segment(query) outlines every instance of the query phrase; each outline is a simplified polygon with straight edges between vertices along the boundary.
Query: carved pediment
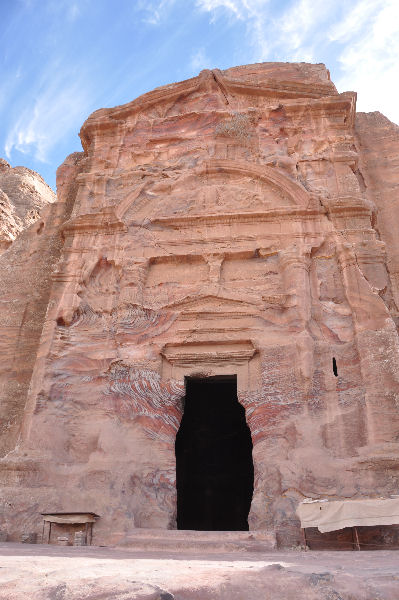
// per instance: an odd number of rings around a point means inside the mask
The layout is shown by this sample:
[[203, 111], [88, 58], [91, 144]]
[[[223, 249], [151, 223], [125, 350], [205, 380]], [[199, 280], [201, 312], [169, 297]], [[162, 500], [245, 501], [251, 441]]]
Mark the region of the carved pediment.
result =
[[205, 69], [198, 76], [179, 82], [157, 88], [140, 96], [131, 102], [111, 109], [102, 109], [95, 112], [89, 117], [83, 125], [80, 132], [83, 148], [87, 151], [95, 134], [99, 131], [115, 128], [124, 124], [125, 120], [139, 112], [145, 113], [157, 106], [167, 105], [183, 98], [187, 100], [194, 95], [198, 98], [198, 94], [202, 91], [206, 93], [211, 88], [216, 89], [223, 104], [228, 104], [229, 96], [245, 95], [254, 96], [260, 96], [278, 99], [316, 99], [338, 95], [331, 82], [290, 79], [285, 80], [279, 77], [275, 78], [272, 73], [259, 73], [255, 79], [253, 74], [246, 76], [241, 72], [238, 78], [234, 76], [234, 71], [223, 72], [218, 69], [211, 70]]
[[243, 298], [242, 294], [237, 298], [228, 296], [208, 295], [199, 295], [190, 295], [164, 306], [163, 308], [178, 309], [186, 314], [200, 312], [221, 312], [223, 313], [230, 312], [234, 313], [239, 312], [253, 314], [255, 305], [261, 307], [261, 301], [257, 301], [255, 298], [249, 297]]

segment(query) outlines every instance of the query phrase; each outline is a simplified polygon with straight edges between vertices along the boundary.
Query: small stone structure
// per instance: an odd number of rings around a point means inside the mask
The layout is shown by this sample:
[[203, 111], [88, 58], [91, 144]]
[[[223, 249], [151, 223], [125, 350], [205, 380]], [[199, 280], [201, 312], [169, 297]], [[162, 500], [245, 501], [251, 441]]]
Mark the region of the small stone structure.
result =
[[[56, 512], [54, 513], [42, 513], [43, 520], [42, 537], [42, 543], [51, 543], [55, 536], [57, 541], [67, 539], [67, 545], [91, 545], [93, 536], [93, 525], [100, 516], [91, 512]], [[63, 532], [61, 536], [56, 534]], [[56, 533], [54, 536], [54, 529]]]
[[300, 523], [294, 512], [302, 498], [361, 498], [397, 494], [399, 419], [399, 354], [398, 333], [399, 279], [398, 128], [379, 113], [356, 114], [356, 93], [338, 93], [324, 65], [268, 63], [203, 72], [189, 80], [159, 88], [125, 105], [94, 112], [80, 130], [83, 152], [70, 155], [57, 171], [58, 202], [45, 209], [41, 221], [22, 233], [0, 260], [1, 341], [0, 381], [3, 385], [3, 423], [9, 423], [2, 436], [3, 513], [0, 525], [17, 537], [28, 524], [37, 527], [39, 511], [50, 505], [56, 510], [94, 510], [103, 516], [96, 526], [95, 542], [122, 543], [134, 528], [175, 528], [176, 524], [175, 438], [183, 415], [186, 377], [234, 376], [253, 444], [254, 490], [248, 519], [249, 529], [275, 532], [280, 545], [293, 546], [300, 540]]

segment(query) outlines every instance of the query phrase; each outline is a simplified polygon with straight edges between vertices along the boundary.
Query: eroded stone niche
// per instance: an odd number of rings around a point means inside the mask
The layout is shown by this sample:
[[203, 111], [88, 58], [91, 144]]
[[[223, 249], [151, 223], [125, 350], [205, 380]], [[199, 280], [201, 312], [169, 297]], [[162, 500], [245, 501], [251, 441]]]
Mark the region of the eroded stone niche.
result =
[[[59, 261], [51, 273], [51, 291], [29, 387], [18, 401], [25, 406], [18, 446], [11, 444], [1, 466], [6, 483], [4, 498], [25, 513], [25, 520], [34, 531], [39, 512], [77, 509], [101, 515], [94, 532], [97, 543], [125, 542], [133, 528], [176, 528], [176, 479], [174, 445], [181, 419], [185, 376], [237, 375], [239, 401], [244, 408], [253, 443], [254, 491], [249, 517], [249, 529], [275, 531], [280, 544], [293, 545], [300, 540], [295, 508], [303, 497], [353, 498], [395, 494], [399, 427], [398, 415], [397, 246], [389, 231], [399, 217], [389, 198], [395, 188], [394, 162], [382, 159], [384, 132], [389, 131], [392, 154], [399, 155], [398, 132], [381, 122], [374, 123], [380, 151], [370, 163], [372, 143], [362, 116], [357, 122], [354, 92], [338, 93], [322, 65], [263, 64], [203, 73], [193, 79], [155, 90], [124, 106], [97, 111], [82, 125], [81, 136], [84, 152], [63, 164], [58, 177], [60, 202], [73, 199], [73, 213], [56, 227], [62, 238]], [[13, 536], [21, 527], [16, 514], [5, 506], [2, 520]], [[17, 347], [16, 333], [9, 333], [11, 348]], [[378, 160], [385, 175], [379, 177]]]

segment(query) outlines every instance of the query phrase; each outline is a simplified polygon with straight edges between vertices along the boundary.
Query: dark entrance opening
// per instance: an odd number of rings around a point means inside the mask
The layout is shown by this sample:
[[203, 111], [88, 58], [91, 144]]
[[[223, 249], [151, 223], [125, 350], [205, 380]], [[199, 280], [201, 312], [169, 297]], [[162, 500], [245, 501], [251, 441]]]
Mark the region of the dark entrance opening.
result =
[[205, 378], [187, 377], [184, 412], [175, 443], [177, 490], [177, 529], [186, 529], [212, 531], [229, 531], [248, 530], [248, 518], [253, 492], [253, 479], [252, 442], [249, 428], [246, 423], [244, 409], [237, 399], [237, 376], [218, 376]]

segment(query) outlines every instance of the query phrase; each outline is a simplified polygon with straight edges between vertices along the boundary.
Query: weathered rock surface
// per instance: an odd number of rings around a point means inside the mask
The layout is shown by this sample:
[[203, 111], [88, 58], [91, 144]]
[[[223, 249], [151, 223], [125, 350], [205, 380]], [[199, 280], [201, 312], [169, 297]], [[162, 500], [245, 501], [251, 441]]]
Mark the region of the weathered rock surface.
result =
[[68, 548], [9, 544], [0, 544], [1, 567], [0, 574], [0, 600], [23, 600], [27, 597], [42, 600], [67, 598], [71, 600], [98, 600], [103, 598], [117, 600], [250, 600], [258, 599], [283, 600], [397, 600], [398, 568], [397, 553], [384, 551], [379, 553], [361, 552], [280, 552], [256, 554], [246, 553], [239, 554], [223, 553], [208, 555], [194, 553], [125, 551], [111, 548]]
[[[175, 439], [183, 411], [185, 376], [237, 375], [239, 395], [252, 436], [255, 486], [249, 519], [250, 529], [275, 532], [279, 545], [296, 545], [301, 538], [295, 507], [303, 497], [341, 498], [387, 496], [398, 492], [399, 411], [398, 274], [397, 205], [399, 138], [396, 127], [379, 115], [355, 115], [356, 93], [338, 93], [323, 65], [269, 63], [202, 72], [193, 79], [159, 88], [123, 106], [95, 111], [81, 128], [83, 153], [70, 156], [58, 170], [58, 202], [48, 207], [42, 219], [17, 238], [0, 263], [2, 413], [2, 528], [14, 539], [24, 531], [41, 531], [40, 511], [92, 511], [102, 515], [93, 531], [97, 543], [124, 543], [133, 528], [172, 528], [176, 527]], [[372, 533], [375, 546], [398, 542], [394, 528], [389, 535]]]
[[55, 201], [56, 197], [54, 193], [39, 174], [25, 167], [11, 167], [8, 162], [0, 158], [0, 253], [9, 247], [21, 232], [40, 218], [40, 210], [45, 206]]
[[[38, 358], [38, 349], [50, 296], [52, 281], [52, 274], [59, 259], [63, 241], [60, 226], [69, 216], [73, 205], [75, 183], [72, 177], [68, 185], [60, 186], [58, 201], [50, 204], [41, 210], [40, 219], [23, 232], [0, 258], [0, 329], [1, 333], [0, 346], [1, 357], [0, 366], [0, 445], [2, 456], [14, 448], [19, 436], [34, 366]], [[72, 154], [63, 166], [63, 171], [72, 170], [76, 173], [76, 158]]]

